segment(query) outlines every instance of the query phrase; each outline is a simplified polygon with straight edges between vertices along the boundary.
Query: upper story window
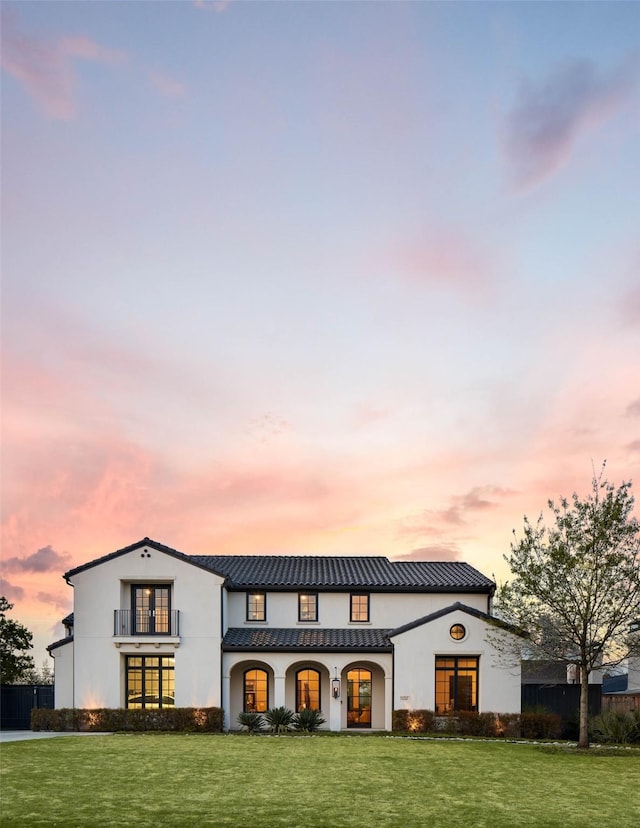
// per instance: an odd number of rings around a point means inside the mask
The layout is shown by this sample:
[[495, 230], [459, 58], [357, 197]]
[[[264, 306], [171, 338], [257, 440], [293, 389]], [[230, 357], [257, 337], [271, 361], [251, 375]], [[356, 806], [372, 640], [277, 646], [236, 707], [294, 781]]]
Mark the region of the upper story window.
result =
[[298, 594], [298, 620], [302, 622], [313, 622], [318, 621], [318, 594], [315, 592], [306, 592]]
[[263, 592], [247, 592], [246, 619], [248, 621], [266, 621], [266, 594]]
[[350, 622], [369, 622], [370, 619], [369, 614], [370, 598], [369, 594], [363, 593], [352, 593], [350, 597]]
[[133, 584], [132, 589], [132, 634], [167, 635], [171, 634], [171, 589], [169, 584]]

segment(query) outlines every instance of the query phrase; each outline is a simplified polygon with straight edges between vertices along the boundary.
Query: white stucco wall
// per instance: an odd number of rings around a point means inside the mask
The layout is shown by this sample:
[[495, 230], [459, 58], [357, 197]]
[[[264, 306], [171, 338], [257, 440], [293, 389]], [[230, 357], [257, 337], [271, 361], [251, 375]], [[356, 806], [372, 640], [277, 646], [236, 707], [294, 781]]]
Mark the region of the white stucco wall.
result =
[[[457, 602], [463, 603], [481, 611], [487, 612], [487, 594], [445, 593], [370, 593], [370, 621], [366, 623], [350, 623], [350, 592], [335, 593], [319, 591], [318, 596], [318, 626], [330, 628], [357, 627], [370, 627], [382, 629], [391, 629], [408, 623]], [[267, 625], [274, 627], [288, 628], [298, 626], [313, 626], [311, 622], [298, 622], [298, 591], [290, 592], [266, 591], [266, 623], [246, 622], [246, 592], [232, 592], [228, 593], [227, 627], [234, 627]]]
[[[390, 653], [363, 654], [362, 658], [355, 658], [353, 653], [273, 653], [225, 653], [223, 661], [224, 682], [223, 703], [226, 718], [225, 727], [229, 729], [240, 729], [237, 718], [243, 707], [243, 675], [246, 670], [256, 668], [266, 669], [268, 676], [268, 703], [270, 707], [285, 706], [295, 711], [295, 674], [298, 669], [307, 668], [318, 669], [321, 675], [321, 712], [327, 723], [322, 728], [337, 731], [347, 728], [347, 673], [350, 668], [363, 667], [372, 671], [372, 698], [371, 729], [391, 730], [392, 674], [392, 657]], [[341, 683], [341, 693], [339, 699], [334, 699], [331, 692], [331, 681], [337, 673]]]
[[[77, 708], [124, 707], [125, 682], [124, 655], [175, 655], [175, 706], [212, 706], [221, 704], [221, 577], [150, 547], [141, 547], [73, 575], [74, 595], [74, 701]], [[130, 585], [135, 584], [158, 583], [172, 584], [171, 608], [180, 612], [180, 637], [156, 636], [124, 636], [115, 638], [113, 634], [114, 609], [131, 609]]]
[[[435, 710], [435, 656], [479, 656], [478, 707], [480, 712], [521, 712], [521, 682], [519, 658], [499, 651], [492, 642], [492, 637], [498, 636], [506, 640], [513, 637], [508, 633], [500, 631], [496, 627], [461, 610], [455, 610], [431, 622], [414, 628], [393, 638], [395, 679], [394, 686], [394, 709], [420, 709]], [[463, 624], [467, 632], [466, 637], [460, 641], [453, 641], [449, 632], [452, 624]]]
[[636, 691], [640, 691], [640, 656], [633, 656], [628, 658], [628, 679], [627, 692]]
[[54, 660], [54, 702], [56, 708], [71, 708], [74, 706], [73, 695], [73, 674], [74, 652], [74, 641], [69, 642], [56, 648], [50, 652]]

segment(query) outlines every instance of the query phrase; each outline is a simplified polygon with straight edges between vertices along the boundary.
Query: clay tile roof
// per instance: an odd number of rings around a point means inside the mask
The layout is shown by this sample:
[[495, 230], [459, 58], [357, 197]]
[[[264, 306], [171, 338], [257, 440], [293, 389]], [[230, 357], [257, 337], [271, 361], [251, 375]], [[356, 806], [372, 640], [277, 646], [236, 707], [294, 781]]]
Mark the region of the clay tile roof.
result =
[[371, 652], [391, 652], [392, 648], [387, 635], [388, 631], [381, 629], [331, 629], [315, 628], [311, 629], [267, 628], [230, 628], [225, 635], [222, 644], [222, 649], [226, 651], [261, 650], [270, 650], [293, 651], [297, 650], [314, 651], [365, 650]]

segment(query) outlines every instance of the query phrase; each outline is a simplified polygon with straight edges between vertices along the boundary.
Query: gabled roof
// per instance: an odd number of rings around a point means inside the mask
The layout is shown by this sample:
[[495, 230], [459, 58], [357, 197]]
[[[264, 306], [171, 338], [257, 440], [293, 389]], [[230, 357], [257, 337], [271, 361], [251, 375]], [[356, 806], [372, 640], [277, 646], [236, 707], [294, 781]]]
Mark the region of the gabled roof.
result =
[[192, 556], [200, 564], [226, 576], [228, 589], [348, 589], [359, 588], [388, 591], [493, 592], [495, 583], [468, 564], [460, 562], [392, 562], [387, 557], [355, 556], [348, 557], [330, 556]]
[[190, 564], [206, 569], [213, 569], [210, 567], [204, 566], [192, 556], [187, 555], [177, 550], [146, 537], [128, 546], [105, 555], [73, 568], [65, 573], [63, 577], [67, 580], [78, 573], [144, 547], [150, 548], [176, 558]]
[[344, 651], [391, 652], [392, 646], [388, 637], [388, 630], [380, 629], [325, 629], [321, 628], [307, 629], [272, 628], [229, 628], [224, 637], [221, 648], [225, 651], [316, 651]]
[[494, 616], [459, 602], [456, 602], [446, 607], [389, 631], [388, 636], [392, 638], [403, 633], [415, 628], [431, 622], [446, 615], [456, 611], [461, 611], [480, 619], [494, 626], [499, 627], [515, 634], [523, 636], [524, 632], [513, 626], [502, 621]]
[[75, 574], [141, 548], [150, 548], [226, 578], [225, 586], [230, 590], [260, 589], [281, 590], [304, 589], [362, 589], [383, 591], [446, 592], [468, 592], [494, 594], [495, 583], [467, 563], [454, 561], [434, 562], [396, 561], [380, 556], [239, 555], [187, 555], [146, 537], [136, 543], [69, 570], [64, 576], [67, 581]]

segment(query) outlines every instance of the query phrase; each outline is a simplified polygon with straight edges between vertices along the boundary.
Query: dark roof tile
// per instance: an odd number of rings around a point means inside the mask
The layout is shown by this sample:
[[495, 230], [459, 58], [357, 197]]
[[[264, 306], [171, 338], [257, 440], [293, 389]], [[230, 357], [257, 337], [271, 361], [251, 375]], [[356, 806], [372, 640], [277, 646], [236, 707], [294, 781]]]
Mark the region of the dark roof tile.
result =
[[290, 556], [192, 556], [195, 562], [227, 577], [228, 588], [245, 589], [249, 588], [294, 589], [306, 588], [327, 589], [367, 588], [383, 590], [456, 591], [493, 592], [494, 582], [468, 564], [461, 562], [393, 562], [384, 557]]
[[230, 628], [225, 635], [222, 644], [222, 649], [226, 651], [267, 650], [293, 651], [297, 650], [312, 651], [350, 651], [355, 650], [375, 652], [391, 652], [392, 648], [387, 635], [388, 631], [381, 629], [337, 629], [315, 628], [311, 629], [265, 628]]
[[435, 562], [429, 561], [393, 561], [381, 556], [239, 555], [188, 555], [145, 537], [136, 543], [71, 569], [64, 576], [67, 580], [77, 573], [143, 547], [151, 548], [224, 577], [229, 589], [261, 588], [266, 589], [367, 589], [385, 591], [479, 592], [493, 594], [495, 583], [467, 563], [454, 561]]

